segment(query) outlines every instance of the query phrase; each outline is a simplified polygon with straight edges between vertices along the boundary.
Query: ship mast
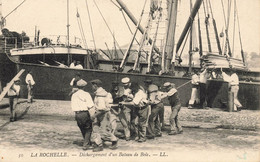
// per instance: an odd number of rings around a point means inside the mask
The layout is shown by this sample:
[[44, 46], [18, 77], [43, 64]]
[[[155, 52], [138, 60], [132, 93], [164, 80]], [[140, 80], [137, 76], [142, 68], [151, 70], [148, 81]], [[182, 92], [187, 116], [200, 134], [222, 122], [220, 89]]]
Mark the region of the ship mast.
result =
[[191, 24], [192, 24], [194, 19], [196, 15], [197, 14], [202, 2], [202, 0], [196, 0], [196, 1], [193, 8], [188, 20], [186, 23], [186, 24], [180, 37], [177, 43], [176, 49], [176, 53], [178, 53], [179, 49], [180, 49], [181, 45], [183, 42], [185, 37], [188, 32], [189, 28], [190, 30]]
[[141, 23], [141, 22], [144, 12], [145, 7], [147, 0], [145, 0], [143, 7], [138, 23], [137, 23], [135, 32], [133, 33], [131, 41], [125, 53], [124, 54], [123, 60], [122, 60], [120, 65], [119, 68], [120, 71], [123, 71], [125, 65], [130, 53], [130, 50], [134, 41], [136, 35], [138, 30]]
[[[135, 25], [137, 26], [138, 22], [138, 21], [130, 11], [124, 3], [120, 0], [116, 0], [116, 1], [124, 12], [125, 12], [130, 19], [134, 24]], [[138, 27], [138, 30], [143, 34], [145, 30], [142, 26], [141, 23]], [[155, 45], [154, 49], [156, 52], [156, 53], [160, 54], [160, 51], [159, 50]], [[153, 42], [151, 38], [148, 38], [148, 39], [149, 44], [153, 44], [151, 43]]]
[[[192, 21], [190, 31], [190, 40], [189, 55], [189, 67], [188, 74], [191, 75], [192, 71], [192, 63], [193, 49], [193, 36], [192, 38], [193, 32], [193, 28], [194, 24]], [[190, 13], [192, 10], [192, 0], [190, 0]]]
[[67, 0], [67, 41], [68, 55], [68, 64], [69, 66], [71, 62], [70, 51], [70, 40], [69, 42], [70, 37], [69, 32], [70, 34], [69, 27], [70, 27], [69, 22], [69, 0]]
[[[168, 13], [168, 23], [166, 31], [166, 35], [162, 57], [162, 63], [161, 67], [162, 69], [162, 73], [172, 73], [174, 70], [174, 64], [172, 64], [173, 53], [174, 49], [175, 33], [176, 26], [177, 14], [178, 0], [170, 0], [168, 6], [169, 6]], [[165, 60], [166, 57], [166, 62]]]
[[2, 11], [2, 0], [0, 0], [0, 29], [2, 30], [5, 25], [5, 21], [7, 17], [20, 7], [26, 0], [24, 0], [10, 12], [4, 17], [3, 18]]
[[4, 26], [4, 19], [2, 13], [2, 0], [0, 0], [0, 30], [2, 30]]

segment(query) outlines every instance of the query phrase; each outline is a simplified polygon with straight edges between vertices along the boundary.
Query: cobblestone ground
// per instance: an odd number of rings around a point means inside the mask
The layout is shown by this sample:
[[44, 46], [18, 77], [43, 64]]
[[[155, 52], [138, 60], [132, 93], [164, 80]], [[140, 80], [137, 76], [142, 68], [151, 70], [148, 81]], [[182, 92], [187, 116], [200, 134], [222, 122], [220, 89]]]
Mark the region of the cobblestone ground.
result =
[[[259, 134], [258, 130], [259, 126], [259, 111], [241, 110], [243, 111], [235, 113], [224, 112], [217, 109], [201, 110], [197, 109], [191, 110], [184, 108], [180, 111], [180, 118], [184, 128], [184, 133], [174, 136], [168, 136], [165, 130], [162, 137], [152, 140], [148, 140], [144, 143], [139, 143], [132, 141], [119, 140], [118, 149], [113, 151], [106, 147], [103, 152], [98, 153], [94, 153], [90, 150], [86, 151], [81, 150], [82, 137], [74, 119], [74, 115], [70, 108], [70, 102], [66, 101], [55, 101], [39, 100], [31, 104], [25, 103], [18, 104], [18, 113], [19, 121], [9, 123], [9, 109], [0, 109], [0, 161], [75, 161], [84, 161], [88, 160], [95, 161], [142, 161], [146, 160], [153, 161], [246, 161], [259, 161]], [[169, 107], [165, 107], [165, 114], [166, 126], [168, 123]], [[119, 122], [119, 128], [117, 135], [122, 131], [121, 127]], [[110, 143], [105, 144], [110, 145]]]

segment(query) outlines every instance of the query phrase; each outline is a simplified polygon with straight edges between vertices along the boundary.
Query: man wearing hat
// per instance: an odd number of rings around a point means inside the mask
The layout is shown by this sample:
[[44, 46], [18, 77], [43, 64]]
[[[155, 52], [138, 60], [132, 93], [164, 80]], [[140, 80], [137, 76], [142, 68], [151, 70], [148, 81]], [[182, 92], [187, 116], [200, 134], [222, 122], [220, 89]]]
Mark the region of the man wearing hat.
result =
[[78, 88], [77, 87], [77, 82], [81, 79], [81, 75], [78, 71], [75, 75], [75, 77], [71, 80], [70, 85], [72, 88], [72, 90], [69, 94], [70, 97], [74, 92], [76, 92]]
[[7, 94], [9, 99], [10, 113], [10, 122], [13, 122], [17, 120], [16, 111], [16, 107], [17, 105], [20, 92], [20, 79], [18, 78], [17, 77], [14, 81], [14, 83], [8, 91]]
[[241, 111], [242, 106], [240, 102], [239, 101], [237, 95], [238, 97], [239, 85], [239, 78], [233, 69], [230, 69], [231, 76], [230, 76], [223, 71], [221, 67], [222, 77], [223, 75], [223, 80], [229, 82], [230, 88], [230, 90], [233, 94], [234, 92], [234, 109], [235, 113], [237, 111]]
[[145, 142], [146, 140], [146, 132], [148, 120], [149, 112], [149, 102], [147, 99], [147, 93], [145, 93], [143, 88], [141, 88], [139, 84], [137, 82], [133, 82], [130, 87], [131, 90], [134, 96], [133, 100], [130, 102], [121, 102], [121, 104], [126, 105], [130, 105], [134, 106], [133, 111], [132, 119], [131, 120], [133, 127], [135, 131], [136, 136], [135, 140], [139, 142]]
[[117, 121], [118, 117], [120, 110], [119, 112], [120, 107], [119, 104], [118, 106], [119, 102], [123, 101], [123, 91], [122, 87], [119, 86], [119, 82], [115, 81], [114, 82], [113, 80], [111, 89], [110, 91], [110, 95], [111, 93], [113, 100], [113, 104], [115, 105], [111, 106], [111, 119], [112, 117], [111, 123], [112, 129], [112, 131], [114, 135], [117, 127]]
[[160, 122], [159, 113], [164, 113], [164, 107], [163, 103], [161, 99], [161, 95], [158, 86], [152, 83], [152, 80], [145, 80], [145, 86], [147, 89], [147, 93], [150, 105], [151, 105], [151, 113], [148, 120], [147, 138], [152, 139], [154, 139], [154, 137], [161, 137], [161, 127], [162, 127]]
[[182, 127], [179, 122], [179, 119], [178, 114], [181, 108], [181, 104], [177, 89], [175, 88], [175, 84], [173, 83], [168, 82], [164, 83], [163, 87], [166, 89], [168, 98], [169, 102], [170, 103], [172, 112], [170, 116], [170, 132], [167, 134], [172, 135], [181, 134], [183, 132]]
[[111, 94], [113, 99], [113, 103], [116, 104], [118, 104], [121, 100], [122, 102], [123, 97], [122, 99], [123, 93], [123, 87], [121, 86], [119, 86], [119, 82], [115, 81], [114, 82], [113, 80], [112, 85], [110, 92]]
[[28, 95], [27, 102], [29, 103], [33, 102], [33, 88], [35, 84], [35, 82], [32, 75], [32, 71], [29, 71], [27, 75], [26, 74], [26, 78], [25, 81], [27, 85]]
[[73, 68], [78, 69], [83, 69], [83, 66], [82, 66], [80, 61], [77, 61], [76, 64], [77, 65]]
[[206, 87], [207, 83], [207, 79], [209, 78], [208, 69], [205, 67], [204, 66], [201, 70], [201, 72], [199, 78], [199, 84], [200, 100], [200, 108], [206, 109], [207, 107], [207, 85]]
[[[122, 124], [124, 131], [125, 136], [125, 140], [128, 141], [130, 140], [131, 133], [130, 132], [131, 125], [132, 111], [133, 106], [131, 105], [122, 105], [122, 107], [121, 111], [119, 115], [119, 118]], [[123, 101], [127, 103], [127, 102], [131, 102], [133, 100], [133, 96], [132, 92], [130, 88], [131, 84], [130, 82], [130, 78], [126, 77], [124, 79], [123, 77], [121, 81], [123, 85]]]
[[73, 112], [74, 110], [75, 114], [75, 118], [77, 122], [77, 124], [81, 131], [84, 141], [83, 146], [83, 150], [86, 150], [90, 148], [90, 139], [92, 131], [92, 122], [89, 110], [92, 110], [90, 109], [94, 108], [94, 104], [92, 98], [89, 93], [83, 90], [83, 89], [87, 84], [87, 82], [82, 79], [78, 80], [80, 81], [77, 81], [76, 85], [78, 89], [75, 93], [72, 94], [71, 99], [71, 107]]
[[188, 108], [191, 109], [196, 105], [194, 104], [198, 104], [199, 102], [198, 89], [199, 91], [199, 76], [197, 75], [198, 73], [199, 72], [195, 69], [193, 74], [191, 78], [192, 90], [190, 100], [189, 99], [189, 104]]
[[103, 141], [108, 141], [112, 142], [110, 149], [117, 149], [117, 141], [118, 141], [113, 132], [114, 131], [111, 124], [112, 118], [110, 110], [111, 110], [111, 105], [113, 101], [112, 96], [112, 95], [102, 88], [102, 82], [98, 79], [91, 81], [92, 87], [94, 91], [95, 95], [94, 102], [96, 112], [94, 113], [93, 131], [92, 135], [91, 140], [95, 143], [94, 152], [102, 151], [103, 149]]

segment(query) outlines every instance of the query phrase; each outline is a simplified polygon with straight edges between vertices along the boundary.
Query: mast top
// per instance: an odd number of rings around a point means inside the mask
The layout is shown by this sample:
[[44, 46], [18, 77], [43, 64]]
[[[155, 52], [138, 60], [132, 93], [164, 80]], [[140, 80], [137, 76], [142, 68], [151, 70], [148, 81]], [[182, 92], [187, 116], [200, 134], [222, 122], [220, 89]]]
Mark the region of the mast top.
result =
[[0, 0], [0, 29], [2, 30], [3, 29], [5, 24], [5, 20], [2, 14], [2, 0]]

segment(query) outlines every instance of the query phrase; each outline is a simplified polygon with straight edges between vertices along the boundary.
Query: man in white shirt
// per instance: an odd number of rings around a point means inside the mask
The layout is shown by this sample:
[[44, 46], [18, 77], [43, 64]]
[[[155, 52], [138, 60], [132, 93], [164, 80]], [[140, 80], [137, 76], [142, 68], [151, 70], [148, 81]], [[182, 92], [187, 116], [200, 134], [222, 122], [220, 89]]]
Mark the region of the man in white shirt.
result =
[[231, 76], [228, 75], [221, 69], [222, 74], [223, 78], [223, 80], [229, 82], [230, 88], [230, 90], [233, 94], [234, 92], [234, 111], [240, 111], [242, 107], [241, 103], [239, 101], [237, 95], [238, 97], [239, 85], [239, 79], [237, 75], [233, 69], [230, 69], [231, 75]]
[[77, 83], [78, 90], [74, 93], [72, 94], [71, 101], [71, 107], [73, 112], [74, 110], [75, 114], [75, 118], [77, 122], [77, 124], [81, 131], [84, 141], [83, 146], [83, 150], [86, 150], [90, 148], [90, 139], [92, 131], [92, 122], [89, 110], [93, 109], [94, 108], [94, 104], [92, 98], [89, 93], [83, 90], [83, 89], [87, 84], [87, 82], [81, 79]]
[[[125, 140], [128, 141], [130, 140], [131, 133], [130, 133], [132, 110], [133, 106], [131, 105], [123, 105], [121, 109], [121, 111], [119, 115], [119, 118], [122, 124], [124, 131], [125, 136]], [[126, 102], [131, 102], [133, 99], [133, 95], [130, 88], [131, 85], [130, 78], [126, 77], [124, 79], [123, 77], [121, 81], [123, 85], [123, 101]]]
[[29, 71], [27, 75], [26, 76], [25, 81], [27, 85], [28, 94], [27, 101], [28, 103], [32, 103], [33, 101], [33, 90], [35, 83], [35, 82], [32, 75], [33, 74], [32, 71]]
[[74, 61], [70, 64], [69, 68], [75, 68], [76, 64], [76, 60], [72, 60]]
[[[146, 140], [146, 132], [149, 115], [149, 102], [147, 96], [146, 92], [145, 94], [143, 87], [142, 89], [137, 82], [133, 82], [130, 87], [131, 90], [134, 96], [133, 100], [130, 102], [124, 102], [126, 101], [120, 102], [124, 105], [132, 105], [134, 106], [132, 119], [131, 120], [131, 124], [133, 125], [135, 132], [137, 136], [136, 136], [135, 140], [139, 142], [145, 142]], [[138, 122], [136, 122], [137, 120], [138, 117]]]
[[198, 89], [199, 91], [199, 81], [200, 79], [198, 75], [197, 76], [198, 72], [197, 70], [194, 70], [194, 74], [193, 74], [191, 79], [192, 89], [191, 96], [189, 102], [189, 107], [187, 108], [192, 109], [194, 107], [195, 103], [198, 104], [199, 102]]
[[77, 61], [77, 63], [75, 67], [73, 68], [78, 69], [83, 69], [83, 66], [82, 66], [80, 61]]
[[148, 120], [147, 138], [152, 139], [153, 139], [156, 137], [160, 137], [162, 136], [161, 132], [161, 128], [162, 126], [160, 122], [160, 118], [159, 115], [160, 113], [164, 114], [164, 106], [161, 97], [161, 93], [158, 86], [152, 83], [152, 80], [148, 80], [150, 79], [143, 81], [145, 82], [145, 86], [147, 90], [147, 93], [148, 97], [151, 107], [151, 113]]
[[94, 102], [96, 113], [95, 111], [93, 126], [93, 130], [91, 140], [95, 145], [93, 152], [103, 151], [103, 141], [108, 141], [112, 142], [112, 144], [109, 149], [117, 149], [117, 141], [118, 141], [113, 132], [113, 129], [111, 123], [112, 118], [110, 110], [111, 108], [111, 104], [113, 103], [113, 99], [111, 94], [101, 87], [103, 83], [98, 79], [96, 79], [91, 81], [92, 87], [94, 91], [95, 95]]
[[208, 71], [207, 70], [209, 69], [205, 68], [202, 68], [201, 71], [199, 78], [199, 82], [200, 98], [200, 108], [206, 109], [207, 107], [207, 89], [206, 84], [207, 86], [207, 80], [209, 77]]
[[77, 87], [77, 83], [81, 78], [81, 74], [78, 72], [77, 72], [74, 78], [71, 80], [70, 85], [72, 88], [72, 90], [69, 94], [70, 97], [74, 92], [76, 92], [78, 88]]
[[16, 107], [17, 105], [20, 92], [20, 79], [18, 78], [14, 80], [14, 83], [10, 89], [9, 89], [7, 94], [9, 99], [10, 113], [10, 122], [13, 122], [17, 120], [16, 111]]

